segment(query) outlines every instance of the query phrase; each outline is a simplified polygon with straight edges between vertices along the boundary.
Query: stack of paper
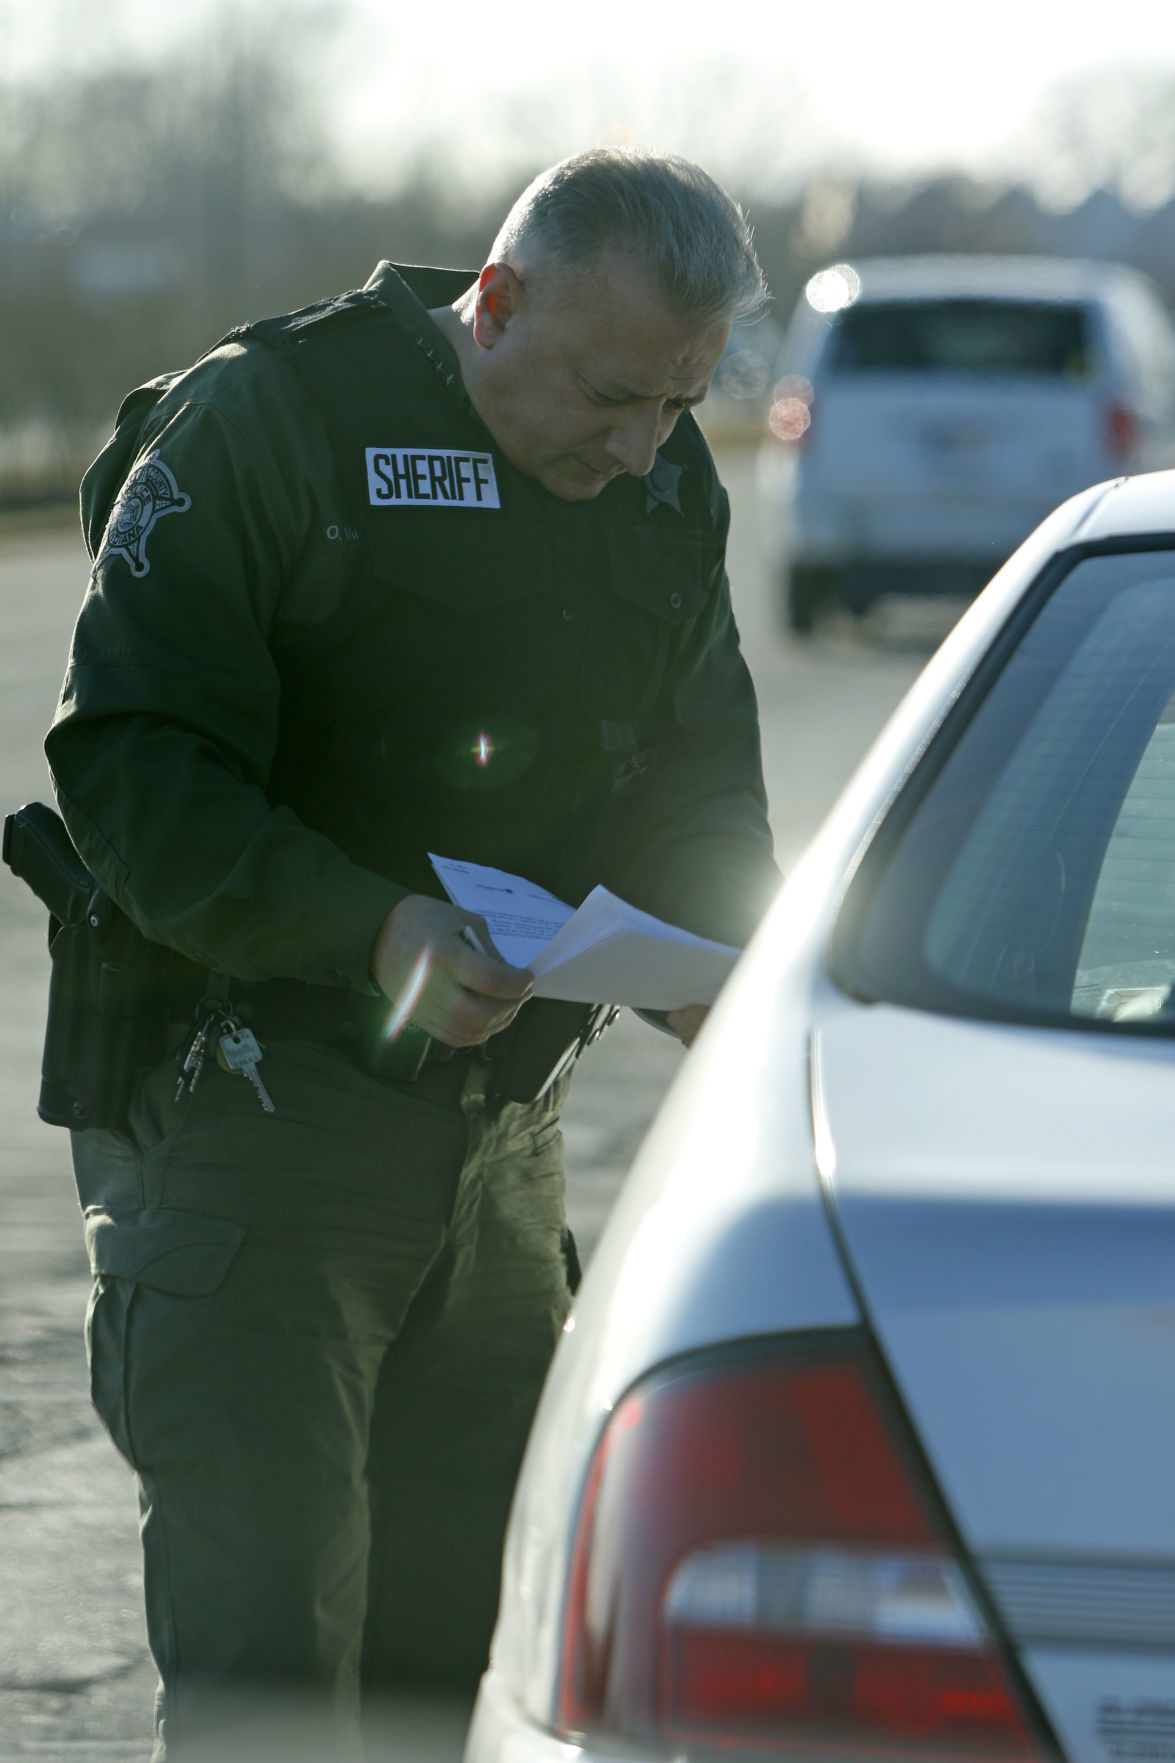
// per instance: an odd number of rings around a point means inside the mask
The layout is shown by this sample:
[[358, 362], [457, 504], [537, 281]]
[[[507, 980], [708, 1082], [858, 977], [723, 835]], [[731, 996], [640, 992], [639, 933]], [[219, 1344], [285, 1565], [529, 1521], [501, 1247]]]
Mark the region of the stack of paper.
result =
[[664, 1010], [713, 1002], [740, 951], [700, 938], [629, 905], [601, 886], [596, 887], [577, 911], [524, 879], [493, 868], [429, 855], [434, 868], [452, 903], [485, 919], [498, 952], [511, 964], [534, 972], [536, 997]]

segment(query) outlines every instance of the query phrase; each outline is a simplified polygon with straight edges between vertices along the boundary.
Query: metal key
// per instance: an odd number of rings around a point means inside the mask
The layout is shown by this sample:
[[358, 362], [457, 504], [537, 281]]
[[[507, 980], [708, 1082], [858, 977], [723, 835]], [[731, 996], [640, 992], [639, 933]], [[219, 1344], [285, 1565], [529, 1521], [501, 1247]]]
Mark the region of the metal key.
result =
[[203, 1070], [209, 1039], [213, 1028], [219, 1020], [217, 1012], [204, 1014], [199, 1020], [197, 1029], [188, 1049], [177, 1083], [175, 1099], [179, 1102], [186, 1086], [189, 1095], [194, 1092]]
[[276, 1108], [257, 1070], [262, 1054], [261, 1049], [252, 1030], [230, 1021], [218, 1040], [217, 1059], [224, 1070], [245, 1076], [252, 1085], [266, 1113], [275, 1114]]

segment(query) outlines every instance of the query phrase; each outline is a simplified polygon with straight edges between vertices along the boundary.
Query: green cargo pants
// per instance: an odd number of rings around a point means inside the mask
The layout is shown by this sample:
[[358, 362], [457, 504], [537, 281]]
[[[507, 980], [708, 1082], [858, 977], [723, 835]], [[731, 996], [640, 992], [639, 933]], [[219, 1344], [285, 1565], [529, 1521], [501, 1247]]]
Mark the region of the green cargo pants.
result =
[[504, 1524], [535, 1402], [570, 1301], [558, 1112], [567, 1080], [536, 1104], [487, 1104], [485, 1063], [466, 1055], [404, 1087], [377, 1080], [323, 1046], [271, 1042], [262, 1069], [278, 1112], [266, 1116], [246, 1079], [209, 1066], [193, 1095], [176, 1104], [174, 1066], [151, 1074], [132, 1107], [131, 1136], [97, 1131], [75, 1135], [75, 1163], [95, 1278], [87, 1325], [94, 1404], [139, 1479], [149, 1644], [159, 1672], [156, 1760], [207, 1746], [237, 1697], [296, 1695], [337, 1723], [340, 1757], [364, 1696], [395, 1684], [474, 1686], [485, 1661], [496, 1608]]

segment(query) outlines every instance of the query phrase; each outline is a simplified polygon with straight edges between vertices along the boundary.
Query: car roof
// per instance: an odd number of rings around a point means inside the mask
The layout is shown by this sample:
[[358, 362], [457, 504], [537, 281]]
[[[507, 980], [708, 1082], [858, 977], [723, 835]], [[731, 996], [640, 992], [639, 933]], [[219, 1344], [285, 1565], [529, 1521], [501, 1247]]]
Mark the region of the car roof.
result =
[[938, 254], [918, 256], [855, 259], [850, 266], [860, 279], [860, 292], [854, 304], [874, 300], [917, 300], [947, 297], [1026, 298], [1075, 300], [1110, 297], [1118, 290], [1145, 285], [1145, 278], [1124, 265], [1079, 259]]
[[1108, 539], [1167, 535], [1175, 542], [1175, 470], [1165, 470], [1122, 478], [1111, 485], [1107, 493], [1098, 499], [1072, 535], [1068, 543], [1085, 543]]

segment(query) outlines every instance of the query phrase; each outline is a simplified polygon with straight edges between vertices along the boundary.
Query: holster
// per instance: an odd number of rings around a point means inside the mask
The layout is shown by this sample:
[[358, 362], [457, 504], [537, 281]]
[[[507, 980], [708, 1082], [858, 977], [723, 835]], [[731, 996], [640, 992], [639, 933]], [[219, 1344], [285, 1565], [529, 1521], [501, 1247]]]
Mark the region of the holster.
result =
[[50, 987], [37, 1114], [47, 1123], [76, 1129], [124, 1126], [136, 1070], [162, 1057], [166, 1049], [167, 998], [172, 966], [168, 951], [146, 939], [95, 881], [77, 853], [58, 814], [43, 803], [30, 803], [4, 818], [3, 860], [49, 910]]
[[[525, 1102], [538, 1099], [570, 1067], [587, 1047], [596, 1042], [619, 1013], [614, 1007], [538, 999], [524, 1005], [509, 1028], [489, 1043], [487, 1051], [493, 1070], [490, 1093], [495, 1099]], [[494, 1040], [502, 1042], [500, 1049], [495, 1049]]]

